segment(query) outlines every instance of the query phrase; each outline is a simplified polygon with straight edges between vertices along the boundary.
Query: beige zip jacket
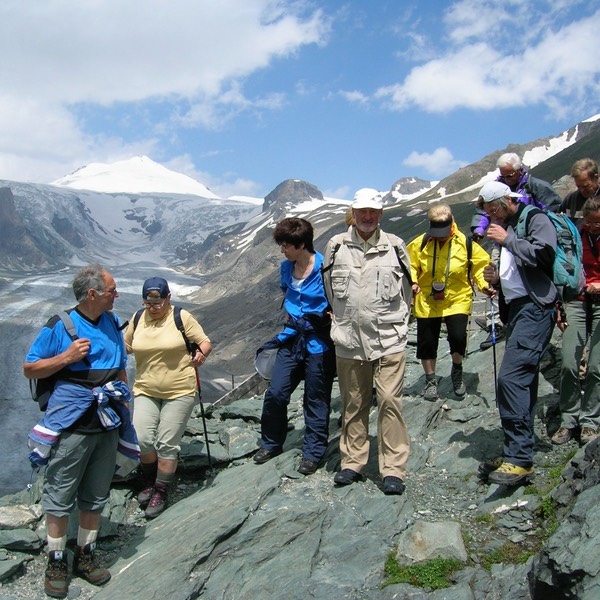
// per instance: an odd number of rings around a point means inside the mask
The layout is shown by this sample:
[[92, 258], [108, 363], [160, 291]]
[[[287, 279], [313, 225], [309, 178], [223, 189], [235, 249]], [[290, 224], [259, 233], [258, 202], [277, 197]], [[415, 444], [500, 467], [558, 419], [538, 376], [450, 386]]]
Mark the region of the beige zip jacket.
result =
[[365, 243], [356, 233], [355, 227], [351, 226], [346, 233], [334, 236], [327, 245], [324, 255], [324, 274], [325, 288], [333, 313], [331, 336], [336, 348], [336, 355], [348, 359], [373, 361], [383, 356], [404, 351], [407, 343], [409, 308], [412, 294], [410, 284], [399, 262], [399, 257], [410, 271], [410, 264], [405, 244], [399, 237], [379, 230], [379, 235], [374, 244]]

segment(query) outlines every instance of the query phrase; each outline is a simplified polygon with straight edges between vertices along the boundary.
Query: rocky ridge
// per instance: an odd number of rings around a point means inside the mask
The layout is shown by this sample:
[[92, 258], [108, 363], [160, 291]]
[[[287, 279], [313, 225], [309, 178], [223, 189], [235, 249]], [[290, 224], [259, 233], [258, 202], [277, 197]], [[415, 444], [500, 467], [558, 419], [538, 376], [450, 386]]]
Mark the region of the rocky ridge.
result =
[[[339, 466], [338, 447], [340, 400], [336, 388], [332, 405], [331, 442], [323, 467], [315, 474], [305, 478], [296, 471], [302, 437], [301, 389], [295, 392], [289, 411], [293, 426], [282, 455], [260, 467], [250, 459], [258, 441], [261, 395], [252, 395], [228, 405], [207, 406], [207, 422], [213, 470], [209, 470], [201, 418], [196, 414], [189, 423], [181, 453], [180, 480], [173, 494], [176, 500], [157, 520], [146, 522], [136, 503], [133, 482], [115, 485], [103, 519], [100, 552], [112, 565], [113, 580], [104, 588], [96, 589], [79, 579], [72, 580], [70, 597], [101, 599], [119, 597], [236, 599], [273, 598], [426, 599], [597, 599], [599, 580], [594, 537], [600, 534], [598, 517], [600, 445], [595, 441], [580, 449], [573, 441], [563, 448], [550, 445], [548, 435], [555, 428], [557, 368], [561, 345], [557, 333], [543, 366], [536, 423], [536, 477], [529, 487], [505, 488], [484, 483], [476, 475], [478, 462], [496, 456], [501, 444], [493, 387], [492, 351], [478, 351], [485, 332], [473, 329], [464, 373], [469, 394], [461, 401], [454, 397], [449, 379], [450, 361], [446, 353], [439, 362], [441, 399], [426, 403], [420, 395], [423, 384], [421, 368], [409, 347], [403, 411], [412, 440], [406, 493], [400, 497], [382, 495], [374, 444], [364, 481], [342, 489], [332, 486], [332, 475]], [[3, 499], [0, 511], [0, 598], [41, 598], [45, 557], [40, 551], [44, 535], [36, 484], [31, 491]], [[385, 565], [391, 554], [401, 563], [422, 564], [436, 556], [458, 559], [463, 567], [451, 574], [449, 588], [436, 590], [400, 583], [381, 587], [386, 580]], [[376, 432], [376, 408], [372, 409], [371, 432]], [[497, 344], [499, 362], [504, 345]], [[15, 514], [28, 516], [25, 521], [16, 520]], [[426, 535], [433, 527], [434, 543]]]

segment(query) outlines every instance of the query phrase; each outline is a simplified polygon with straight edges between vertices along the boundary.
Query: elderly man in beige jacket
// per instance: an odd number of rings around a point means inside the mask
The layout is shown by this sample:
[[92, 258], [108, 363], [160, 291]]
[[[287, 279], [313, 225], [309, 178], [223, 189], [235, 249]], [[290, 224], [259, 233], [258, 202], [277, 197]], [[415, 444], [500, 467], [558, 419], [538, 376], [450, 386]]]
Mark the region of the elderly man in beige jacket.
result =
[[411, 297], [410, 266], [405, 244], [401, 239], [380, 229], [383, 208], [381, 196], [376, 190], [362, 189], [357, 192], [352, 207], [354, 222], [345, 233], [335, 236], [329, 241], [324, 256], [325, 289], [333, 311], [331, 335], [335, 345], [337, 370], [343, 406], [342, 432], [340, 440], [341, 470], [334, 476], [334, 483], [343, 486], [361, 480], [369, 455], [368, 425], [374, 386], [376, 391], [378, 408], [378, 460], [384, 494], [403, 494], [409, 452], [409, 440], [401, 409], [409, 312]]

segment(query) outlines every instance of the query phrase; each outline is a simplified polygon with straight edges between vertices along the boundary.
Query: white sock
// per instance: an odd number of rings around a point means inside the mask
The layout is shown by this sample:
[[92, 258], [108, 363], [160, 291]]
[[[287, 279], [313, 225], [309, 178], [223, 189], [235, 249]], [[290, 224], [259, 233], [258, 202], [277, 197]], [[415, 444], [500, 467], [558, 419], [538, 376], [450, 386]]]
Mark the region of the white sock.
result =
[[77, 545], [82, 548], [87, 545], [95, 542], [98, 534], [98, 530], [90, 530], [79, 527], [77, 537]]
[[65, 535], [59, 538], [54, 538], [47, 535], [47, 548], [48, 552], [57, 551], [62, 551], [66, 550], [67, 536]]

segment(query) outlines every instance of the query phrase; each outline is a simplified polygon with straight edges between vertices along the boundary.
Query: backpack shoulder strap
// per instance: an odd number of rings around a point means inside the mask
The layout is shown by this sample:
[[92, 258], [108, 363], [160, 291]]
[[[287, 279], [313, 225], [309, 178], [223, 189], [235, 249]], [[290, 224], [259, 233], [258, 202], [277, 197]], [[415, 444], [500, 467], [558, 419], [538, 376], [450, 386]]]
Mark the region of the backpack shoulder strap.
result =
[[518, 237], [523, 238], [527, 237], [529, 228], [529, 221], [534, 214], [545, 212], [533, 205], [526, 205], [520, 215], [518, 219], [517, 224], [515, 228], [515, 232]]
[[467, 261], [467, 278], [470, 285], [475, 294], [474, 286], [473, 288], [472, 272], [473, 262], [472, 264], [473, 244], [473, 240], [471, 236], [465, 236], [466, 241]]
[[67, 333], [72, 341], [78, 339], [77, 331], [75, 326], [70, 316], [71, 310], [67, 311], [62, 311], [57, 315], [63, 324]]
[[334, 265], [335, 260], [335, 256], [339, 249], [341, 245], [340, 243], [336, 243], [336, 244], [332, 250], [329, 258], [330, 262], [329, 263], [326, 267], [324, 266], [321, 267], [321, 273], [322, 275], [329, 271]]
[[402, 270], [404, 275], [412, 287], [413, 283], [411, 275], [410, 270], [407, 265], [403, 262], [400, 252], [400, 248], [397, 246], [393, 246], [400, 266]]
[[423, 236], [420, 249], [422, 251], [425, 247], [429, 239], [428, 235], [427, 234], [423, 234]]
[[174, 306], [173, 315], [175, 323], [177, 328], [180, 332], [184, 340], [187, 349], [190, 354], [195, 350], [193, 347], [192, 343], [186, 335], [181, 315], [181, 307], [177, 306]]
[[[73, 342], [79, 338], [75, 325], [70, 315], [70, 312], [75, 309], [71, 309], [67, 311], [62, 311], [57, 315], [63, 324], [67, 333]], [[90, 366], [91, 364], [88, 356], [84, 356], [82, 360], [86, 365]], [[115, 323], [116, 326], [116, 320]]]
[[144, 310], [145, 309], [141, 308], [135, 314], [133, 320], [133, 329], [134, 333], [138, 325]]

